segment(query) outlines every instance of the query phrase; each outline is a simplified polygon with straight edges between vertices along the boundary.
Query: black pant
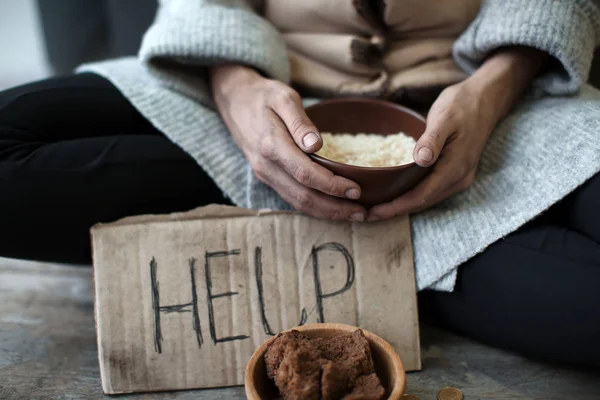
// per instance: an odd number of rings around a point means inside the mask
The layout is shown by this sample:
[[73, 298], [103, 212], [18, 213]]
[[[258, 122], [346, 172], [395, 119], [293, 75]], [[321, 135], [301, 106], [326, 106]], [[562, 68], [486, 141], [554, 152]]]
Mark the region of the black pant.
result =
[[211, 203], [227, 203], [220, 191], [193, 159], [166, 138], [141, 116], [109, 82], [97, 75], [88, 74], [48, 80], [8, 90], [0, 94], [0, 219], [3, 227], [0, 231], [0, 256], [79, 263], [90, 263], [89, 229], [94, 223], [112, 221], [127, 215], [181, 211]]
[[419, 294], [419, 304], [422, 318], [494, 346], [512, 350], [534, 358], [600, 367], [600, 175], [596, 175], [584, 185], [540, 217], [496, 243], [460, 267], [455, 291], [451, 293], [426, 291]]
[[[214, 183], [190, 157], [149, 124], [108, 81], [95, 75], [89, 74], [48, 80], [9, 90], [0, 95], [0, 255], [19, 258], [84, 263], [90, 263], [89, 229], [94, 223], [113, 220], [129, 215], [181, 211], [211, 203], [229, 204]], [[460, 267], [456, 291], [452, 293], [424, 292], [420, 294], [420, 307], [425, 318], [484, 342], [533, 356], [559, 361], [600, 366], [600, 183], [598, 174], [551, 210]]]

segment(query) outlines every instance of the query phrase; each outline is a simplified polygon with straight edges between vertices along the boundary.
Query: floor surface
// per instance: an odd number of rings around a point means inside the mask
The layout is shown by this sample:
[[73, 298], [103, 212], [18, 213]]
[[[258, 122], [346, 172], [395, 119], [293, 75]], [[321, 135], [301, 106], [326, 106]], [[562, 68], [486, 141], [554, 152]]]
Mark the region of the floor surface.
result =
[[[0, 259], [0, 399], [45, 399], [91, 400], [98, 399], [161, 399], [196, 400], [245, 399], [242, 387], [213, 390], [184, 391], [175, 393], [144, 394], [113, 397], [102, 394], [98, 367], [93, 313], [92, 272], [89, 267], [73, 267]], [[444, 386], [458, 387], [465, 393], [465, 399], [584, 400], [600, 399], [600, 373], [562, 368], [535, 363], [514, 355], [493, 349], [429, 326], [422, 326], [423, 371], [409, 374], [407, 393], [416, 394], [423, 400], [435, 400], [437, 391]]]

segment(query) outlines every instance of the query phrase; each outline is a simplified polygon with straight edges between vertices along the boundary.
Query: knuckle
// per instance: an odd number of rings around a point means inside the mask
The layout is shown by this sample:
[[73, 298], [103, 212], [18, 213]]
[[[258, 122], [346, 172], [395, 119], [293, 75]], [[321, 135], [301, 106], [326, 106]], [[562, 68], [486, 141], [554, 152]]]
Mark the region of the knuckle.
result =
[[269, 180], [266, 175], [263, 174], [265, 173], [260, 173], [260, 174], [255, 171], [256, 178], [262, 183], [264, 184], [268, 184], [269, 182]]
[[458, 187], [460, 191], [464, 191], [470, 188], [472, 185], [474, 181], [475, 175], [474, 171], [468, 171], [459, 182]]
[[346, 218], [342, 218], [342, 213], [340, 209], [338, 208], [334, 208], [327, 211], [327, 218], [331, 220], [337, 220], [344, 219]]
[[469, 174], [471, 170], [471, 166], [467, 163], [461, 163], [457, 168], [457, 173], [461, 180], [464, 179], [466, 179]]
[[250, 164], [253, 171], [257, 178], [263, 183], [266, 177], [266, 169], [263, 163], [255, 161], [251, 161]]
[[304, 167], [299, 166], [294, 169], [293, 174], [294, 179], [295, 179], [301, 184], [305, 186], [309, 186], [312, 182], [312, 175], [311, 173], [308, 169]]
[[268, 179], [266, 173], [264, 169], [260, 169], [258, 170], [254, 170], [255, 172], [255, 174], [258, 180], [263, 183], [267, 183], [268, 181]]
[[464, 191], [470, 188], [471, 187], [473, 183], [473, 179], [469, 177], [465, 177], [460, 181], [459, 188], [462, 191]]
[[451, 85], [444, 89], [444, 95], [454, 98], [458, 97], [461, 93], [463, 89], [463, 85]]
[[459, 85], [454, 88], [455, 90], [455, 96], [463, 98], [469, 100], [473, 100], [476, 98], [473, 91], [469, 89], [469, 86], [465, 85]]
[[266, 88], [272, 93], [273, 93], [285, 86], [279, 81], [275, 79], [270, 79], [270, 78], [266, 80], [267, 84]]
[[286, 96], [288, 99], [293, 101], [296, 102], [301, 100], [301, 98], [298, 92], [290, 87], [289, 86], [285, 86], [285, 90]]
[[295, 91], [287, 86], [282, 86], [277, 89], [277, 92], [274, 99], [278, 102], [286, 104], [296, 104], [300, 99], [299, 94]]
[[422, 196], [419, 200], [420, 201], [416, 202], [417, 206], [422, 208], [423, 207], [427, 206], [432, 198], [434, 197], [435, 193], [433, 190], [429, 190], [425, 192], [424, 192]]
[[336, 179], [331, 179], [327, 185], [326, 189], [326, 193], [330, 195], [337, 196], [342, 196], [344, 195], [343, 190], [343, 185]]
[[297, 207], [300, 211], [304, 211], [305, 212], [309, 210], [312, 210], [314, 203], [314, 201], [311, 194], [307, 191], [297, 195], [296, 200]]
[[264, 157], [268, 159], [272, 159], [275, 153], [275, 147], [273, 139], [271, 135], [266, 135], [268, 136], [263, 137], [259, 144], [259, 148], [260, 154]]
[[441, 108], [438, 112], [438, 119], [440, 123], [448, 123], [454, 120], [456, 111], [452, 107], [446, 106]]
[[472, 186], [475, 180], [476, 171], [475, 170], [471, 170], [473, 171], [469, 173], [466, 178], [466, 182], [468, 186], [468, 187]]

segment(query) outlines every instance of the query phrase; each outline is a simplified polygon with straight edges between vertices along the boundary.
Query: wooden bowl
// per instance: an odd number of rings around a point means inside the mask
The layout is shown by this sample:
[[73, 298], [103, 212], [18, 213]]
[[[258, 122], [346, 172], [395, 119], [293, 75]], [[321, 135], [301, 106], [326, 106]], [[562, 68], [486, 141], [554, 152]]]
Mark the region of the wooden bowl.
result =
[[[387, 399], [392, 400], [401, 399], [404, 392], [406, 381], [406, 374], [401, 359], [391, 345], [376, 335], [363, 329], [364, 334], [370, 345], [377, 375], [386, 389]], [[272, 380], [267, 377], [264, 356], [269, 345], [276, 337], [273, 337], [260, 346], [254, 353], [247, 364], [245, 372], [245, 390], [248, 400], [273, 400], [279, 397], [278, 391]], [[310, 324], [294, 328], [309, 337], [322, 337], [327, 338], [354, 331], [360, 328], [342, 324], [322, 323], [324, 324]]]
[[[415, 111], [394, 103], [379, 100], [356, 98], [326, 100], [306, 108], [306, 112], [319, 131], [334, 133], [371, 133], [385, 135], [402, 132], [418, 140], [425, 130], [426, 124], [425, 118]], [[361, 188], [361, 198], [357, 201], [367, 207], [391, 201], [411, 189], [425, 177], [430, 168], [419, 167], [415, 162], [393, 167], [366, 167], [354, 166], [337, 162], [313, 154], [309, 157], [335, 174], [349, 179], [357, 183]]]

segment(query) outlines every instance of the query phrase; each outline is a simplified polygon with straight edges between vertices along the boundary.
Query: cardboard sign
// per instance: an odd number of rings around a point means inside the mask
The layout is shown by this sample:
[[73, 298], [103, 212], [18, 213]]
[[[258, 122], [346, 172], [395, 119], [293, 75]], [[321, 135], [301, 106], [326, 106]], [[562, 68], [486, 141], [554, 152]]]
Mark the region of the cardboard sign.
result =
[[336, 322], [357, 326], [376, 333], [391, 343], [399, 353], [407, 370], [420, 369], [419, 339], [413, 257], [408, 219], [372, 224], [338, 223], [318, 220], [293, 213], [261, 212], [221, 206], [210, 206], [186, 213], [128, 218], [114, 223], [95, 226], [92, 230], [95, 280], [95, 312], [98, 334], [99, 359], [103, 389], [108, 394], [230, 386], [243, 384], [245, 365], [255, 349], [277, 332], [305, 323]]

